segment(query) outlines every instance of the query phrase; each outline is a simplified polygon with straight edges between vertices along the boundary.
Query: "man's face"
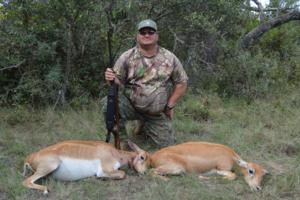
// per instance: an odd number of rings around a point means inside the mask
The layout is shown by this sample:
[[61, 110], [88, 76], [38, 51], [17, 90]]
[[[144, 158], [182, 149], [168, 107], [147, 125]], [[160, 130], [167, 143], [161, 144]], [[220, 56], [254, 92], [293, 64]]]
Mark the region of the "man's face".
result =
[[150, 28], [146, 28], [148, 27], [140, 29], [137, 35], [137, 40], [140, 45], [152, 45], [157, 43], [158, 39], [158, 35], [154, 29]]

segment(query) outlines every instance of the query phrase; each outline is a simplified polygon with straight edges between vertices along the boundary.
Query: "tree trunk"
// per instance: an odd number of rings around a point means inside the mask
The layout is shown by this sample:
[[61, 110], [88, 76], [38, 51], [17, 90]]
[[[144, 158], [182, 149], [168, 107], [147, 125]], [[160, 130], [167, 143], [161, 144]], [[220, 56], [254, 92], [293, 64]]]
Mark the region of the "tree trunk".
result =
[[261, 24], [245, 35], [242, 39], [240, 43], [240, 47], [244, 49], [250, 48], [248, 47], [266, 32], [273, 28], [274, 28], [290, 21], [295, 20], [300, 20], [300, 12], [298, 11], [294, 11], [275, 18], [267, 22]]
[[67, 42], [67, 51], [66, 66], [64, 74], [64, 81], [62, 89], [60, 92], [61, 97], [60, 100], [62, 105], [64, 105], [66, 102], [66, 93], [69, 86], [69, 78], [71, 70], [72, 60], [72, 26], [70, 22], [68, 25]]

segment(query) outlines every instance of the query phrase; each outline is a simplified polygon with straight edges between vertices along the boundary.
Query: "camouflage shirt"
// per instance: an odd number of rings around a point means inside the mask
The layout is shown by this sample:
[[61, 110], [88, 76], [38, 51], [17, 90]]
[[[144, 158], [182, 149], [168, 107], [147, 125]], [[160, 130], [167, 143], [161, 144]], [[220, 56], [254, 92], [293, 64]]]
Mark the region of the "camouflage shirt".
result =
[[124, 92], [125, 96], [129, 99], [137, 110], [148, 113], [158, 113], [163, 111], [169, 97], [168, 88], [169, 83], [175, 84], [187, 82], [188, 78], [186, 73], [179, 59], [172, 53], [166, 49], [158, 46], [158, 53], [154, 56], [149, 58], [142, 55], [138, 48], [135, 47], [130, 49], [122, 54], [117, 61], [113, 69], [119, 79], [125, 86]]

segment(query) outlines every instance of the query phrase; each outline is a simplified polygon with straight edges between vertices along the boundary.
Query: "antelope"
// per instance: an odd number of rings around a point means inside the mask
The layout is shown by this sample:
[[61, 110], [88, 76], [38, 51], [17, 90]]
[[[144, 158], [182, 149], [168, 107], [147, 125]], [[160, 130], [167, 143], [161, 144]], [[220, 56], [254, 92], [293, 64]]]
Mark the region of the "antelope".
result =
[[118, 169], [122, 166], [131, 163], [136, 154], [135, 152], [130, 152], [119, 150], [114, 147], [110, 144], [100, 141], [87, 141], [65, 141], [47, 147], [31, 154], [25, 159], [23, 176], [26, 176], [26, 170], [29, 169], [35, 173], [27, 178], [23, 181], [23, 186], [34, 189], [42, 190], [44, 194], [48, 194], [48, 188], [45, 186], [36, 184], [35, 181], [49, 174], [51, 174], [55, 179], [65, 181], [73, 181], [94, 176], [115, 179], [125, 179], [125, 172]]
[[152, 175], [158, 176], [164, 179], [163, 175], [178, 175], [183, 173], [190, 172], [199, 174], [199, 178], [209, 179], [207, 175], [214, 174], [220, 175], [227, 179], [232, 180], [236, 179], [236, 174], [232, 172], [234, 165], [238, 168], [244, 176], [246, 182], [252, 190], [257, 191], [261, 190], [261, 184], [263, 176], [268, 173], [264, 168], [257, 164], [251, 162], [247, 162], [241, 159], [241, 157], [233, 150], [227, 146], [219, 144], [204, 142], [188, 142], [163, 148], [151, 154], [139, 148], [136, 144], [129, 142], [129, 145], [137, 154], [133, 161], [133, 167], [138, 173], [143, 174], [149, 167], [153, 167], [152, 171]]

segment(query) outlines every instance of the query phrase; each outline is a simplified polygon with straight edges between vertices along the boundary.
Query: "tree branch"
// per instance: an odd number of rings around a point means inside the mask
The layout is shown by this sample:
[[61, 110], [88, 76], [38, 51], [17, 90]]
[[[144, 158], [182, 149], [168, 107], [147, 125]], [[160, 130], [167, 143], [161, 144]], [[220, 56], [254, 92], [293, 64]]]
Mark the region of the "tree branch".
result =
[[263, 7], [261, 3], [257, 0], [252, 0], [257, 6], [259, 11], [259, 15], [260, 21], [264, 21], [265, 15], [264, 17]]
[[18, 64], [6, 67], [0, 69], [0, 71], [3, 71], [8, 69], [17, 68], [19, 67], [26, 62], [26, 59], [23, 60], [19, 63]]
[[[287, 12], [293, 10], [295, 10], [295, 8], [288, 7], [286, 8], [279, 8], [281, 9], [273, 7], [267, 7], [269, 8], [264, 8], [260, 11], [265, 12], [277, 12], [278, 10], [278, 9], [282, 12]], [[245, 5], [243, 5], [243, 8], [247, 10], [256, 12], [260, 12], [259, 8], [249, 6]]]
[[168, 30], [173, 34], [174, 38], [173, 50], [172, 50], [174, 53], [177, 47], [177, 42], [181, 42], [179, 43], [184, 44], [184, 41], [177, 36], [176, 31], [175, 33], [171, 27], [168, 27]]
[[246, 49], [255, 41], [260, 37], [266, 32], [273, 28], [274, 28], [290, 21], [295, 20], [300, 20], [300, 12], [296, 10], [294, 10], [294, 11], [278, 17], [274, 18], [267, 22], [265, 22], [261, 24], [252, 30], [243, 37], [240, 43], [240, 47], [244, 49]]

